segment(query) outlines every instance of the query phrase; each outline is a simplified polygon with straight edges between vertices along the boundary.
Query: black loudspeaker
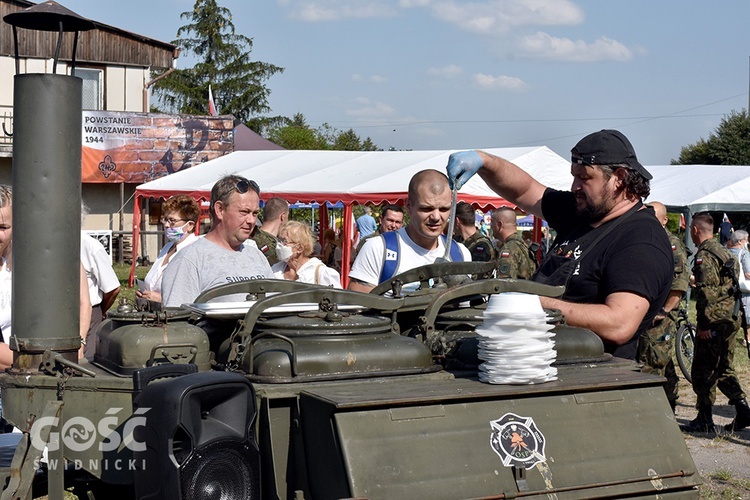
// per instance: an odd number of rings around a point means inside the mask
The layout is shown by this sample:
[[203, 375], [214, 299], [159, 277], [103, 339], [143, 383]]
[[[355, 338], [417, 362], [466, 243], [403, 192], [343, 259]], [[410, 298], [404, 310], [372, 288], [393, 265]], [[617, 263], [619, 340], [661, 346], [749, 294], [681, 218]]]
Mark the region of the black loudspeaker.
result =
[[251, 500], [260, 499], [260, 458], [253, 425], [256, 417], [255, 395], [251, 383], [239, 374], [223, 372], [196, 373], [167, 378], [163, 366], [153, 377], [148, 368], [134, 375], [134, 414], [131, 418], [146, 418], [140, 425], [133, 426], [135, 471], [134, 476], [137, 499], [152, 499]]

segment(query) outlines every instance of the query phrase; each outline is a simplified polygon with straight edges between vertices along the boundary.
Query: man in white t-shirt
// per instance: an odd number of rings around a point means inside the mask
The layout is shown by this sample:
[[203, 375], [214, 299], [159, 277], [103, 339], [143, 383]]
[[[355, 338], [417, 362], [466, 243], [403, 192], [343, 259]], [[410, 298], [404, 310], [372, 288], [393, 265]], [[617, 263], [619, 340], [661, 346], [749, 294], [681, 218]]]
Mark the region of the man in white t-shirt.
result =
[[81, 237], [81, 263], [84, 269], [88, 283], [90, 300], [92, 305], [91, 319], [84, 347], [84, 356], [89, 360], [93, 359], [97, 342], [96, 331], [106, 313], [114, 303], [121, 287], [120, 282], [113, 268], [112, 259], [100, 241], [82, 232]]
[[[398, 239], [397, 249], [386, 248], [386, 241], [384, 236], [368, 239], [360, 250], [349, 274], [350, 281], [348, 289], [367, 293], [381, 282], [385, 261], [392, 260], [395, 264], [395, 269], [387, 274], [391, 276], [425, 265], [431, 264], [445, 253], [445, 239], [443, 233], [447, 225], [451, 206], [451, 193], [447, 176], [439, 171], [430, 169], [418, 172], [410, 179], [406, 208], [410, 218], [408, 225], [395, 232]], [[462, 244], [454, 243], [459, 249], [463, 261], [471, 261], [471, 254]], [[385, 257], [387, 249], [389, 256]], [[394, 250], [397, 254], [394, 259]]]

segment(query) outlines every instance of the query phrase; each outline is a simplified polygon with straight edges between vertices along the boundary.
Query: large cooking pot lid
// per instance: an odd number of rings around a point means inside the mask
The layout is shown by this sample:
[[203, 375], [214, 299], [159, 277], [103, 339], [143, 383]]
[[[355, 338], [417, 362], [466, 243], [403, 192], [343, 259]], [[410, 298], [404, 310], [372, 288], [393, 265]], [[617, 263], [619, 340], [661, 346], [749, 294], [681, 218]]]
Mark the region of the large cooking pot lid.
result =
[[190, 318], [191, 314], [190, 310], [182, 308], [167, 308], [162, 311], [155, 312], [143, 311], [109, 311], [106, 316], [115, 321], [126, 323], [151, 323], [178, 320], [186, 320]]
[[314, 312], [306, 312], [288, 316], [268, 318], [261, 318], [256, 325], [256, 331], [266, 332], [273, 331], [286, 335], [317, 335], [370, 334], [387, 332], [391, 331], [391, 320], [385, 316], [354, 314], [338, 311], [318, 311]]

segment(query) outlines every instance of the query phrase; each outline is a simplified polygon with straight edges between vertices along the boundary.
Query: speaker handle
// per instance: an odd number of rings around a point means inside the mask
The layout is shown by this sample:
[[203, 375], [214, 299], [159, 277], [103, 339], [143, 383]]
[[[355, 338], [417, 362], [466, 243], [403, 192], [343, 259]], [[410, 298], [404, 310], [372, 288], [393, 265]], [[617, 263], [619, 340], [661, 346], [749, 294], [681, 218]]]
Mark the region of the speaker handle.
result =
[[138, 396], [145, 387], [154, 380], [164, 378], [171, 378], [195, 373], [199, 372], [196, 364], [161, 364], [136, 370], [133, 373], [133, 400], [135, 401]]

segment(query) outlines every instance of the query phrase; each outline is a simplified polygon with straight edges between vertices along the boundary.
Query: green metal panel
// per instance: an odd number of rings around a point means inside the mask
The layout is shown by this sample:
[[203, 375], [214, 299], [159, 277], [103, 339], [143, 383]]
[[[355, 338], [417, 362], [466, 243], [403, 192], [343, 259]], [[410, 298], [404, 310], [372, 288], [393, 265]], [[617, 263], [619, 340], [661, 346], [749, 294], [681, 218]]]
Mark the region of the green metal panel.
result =
[[134, 371], [157, 363], [196, 364], [200, 372], [211, 369], [211, 355], [208, 337], [204, 330], [185, 321], [163, 322], [145, 322], [134, 324], [122, 324], [123, 321], [116, 319], [106, 319], [98, 329], [95, 363], [116, 375], [130, 377]]
[[[65, 445], [65, 456], [77, 467], [86, 470], [112, 484], [127, 484], [132, 482], [132, 453], [127, 447], [121, 446], [112, 451], [103, 450], [101, 444], [105, 440], [119, 440], [123, 435], [123, 426], [132, 413], [132, 379], [113, 377], [91, 365], [85, 365], [97, 373], [97, 377], [71, 377], [64, 383], [62, 416], [53, 431], [59, 435], [63, 444], [77, 443], [82, 448], [77, 450]], [[57, 400], [60, 379], [44, 375], [6, 375], [0, 378], [2, 385], [3, 415], [12, 423], [23, 430], [33, 415], [40, 416], [47, 401]], [[87, 426], [89, 421], [97, 428], [92, 434]], [[114, 423], [105, 427], [104, 423], [109, 421]], [[80, 418], [85, 418], [87, 422], [83, 423]]]
[[[408, 403], [413, 386], [399, 397], [363, 393], [359, 398], [347, 391], [323, 390], [302, 395], [303, 424], [313, 432], [305, 440], [312, 475], [323, 472], [323, 468], [316, 470], [314, 464], [325, 460], [330, 472], [328, 481], [313, 486], [313, 498], [348, 496], [374, 498], [463, 498], [537, 493], [541, 495], [556, 492], [559, 498], [590, 498], [596, 496], [655, 494], [663, 490], [682, 490], [687, 493], [700, 482], [695, 467], [660, 386], [654, 380], [632, 377], [619, 388], [608, 386], [617, 378], [601, 382], [599, 390], [588, 392], [577, 386], [573, 372], [569, 380], [544, 385], [547, 393], [531, 396], [523, 387], [493, 387], [473, 381], [437, 382], [425, 391], [424, 404]], [[546, 460], [527, 471], [506, 466], [490, 444], [492, 433], [491, 423], [509, 413], [532, 419], [545, 441], [544, 453]], [[343, 464], [330, 460], [330, 455], [339, 453]]]

